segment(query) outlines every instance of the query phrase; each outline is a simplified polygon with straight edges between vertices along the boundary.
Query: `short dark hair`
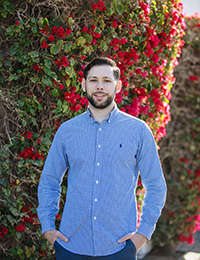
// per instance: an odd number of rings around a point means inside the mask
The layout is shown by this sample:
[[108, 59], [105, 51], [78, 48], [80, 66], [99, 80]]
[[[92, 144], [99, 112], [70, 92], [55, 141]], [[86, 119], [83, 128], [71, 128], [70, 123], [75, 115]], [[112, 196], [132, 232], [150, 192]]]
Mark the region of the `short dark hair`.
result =
[[87, 64], [84, 70], [84, 77], [86, 81], [89, 70], [93, 67], [96, 66], [108, 65], [112, 67], [113, 69], [114, 78], [118, 81], [120, 77], [120, 70], [117, 66], [115, 62], [111, 59], [106, 57], [99, 57], [95, 58], [90, 62]]

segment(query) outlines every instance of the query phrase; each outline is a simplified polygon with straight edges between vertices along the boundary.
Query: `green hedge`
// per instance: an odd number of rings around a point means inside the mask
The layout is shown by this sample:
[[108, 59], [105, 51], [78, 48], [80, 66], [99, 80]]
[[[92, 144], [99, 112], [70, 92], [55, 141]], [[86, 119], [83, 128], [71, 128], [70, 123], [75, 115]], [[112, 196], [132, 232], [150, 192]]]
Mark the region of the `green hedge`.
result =
[[[1, 148], [0, 175], [1, 207], [0, 224], [1, 250], [0, 257], [6, 259], [52, 259], [50, 245], [42, 237], [36, 213], [37, 203], [37, 187], [43, 165], [55, 132], [61, 123], [85, 111], [87, 106], [87, 101], [82, 92], [80, 84], [83, 76], [83, 69], [87, 62], [97, 56], [107, 56], [113, 58], [121, 69], [122, 91], [117, 95], [116, 100], [120, 109], [146, 121], [152, 129], [156, 142], [166, 135], [165, 128], [170, 119], [170, 110], [169, 101], [171, 97], [170, 91], [175, 79], [173, 75], [174, 68], [178, 63], [177, 58], [180, 56], [185, 25], [182, 12], [182, 6], [178, 0], [168, 1], [152, 1], [150, 6], [147, 1], [126, 0], [116, 1], [70, 1], [53, 1], [47, 4], [37, 1], [18, 1], [14, 3], [7, 1], [1, 1], [0, 6], [1, 24], [0, 81], [1, 85], [0, 100], [2, 125], [1, 126]], [[137, 193], [140, 207], [144, 191], [141, 186]], [[63, 184], [63, 196], [66, 192], [66, 188]], [[61, 199], [61, 208], [64, 202], [64, 195]], [[57, 217], [58, 225], [62, 211]]]
[[[184, 38], [185, 44], [183, 48], [179, 66], [175, 69], [176, 82], [172, 90], [172, 99], [170, 103], [172, 119], [167, 127], [167, 136], [159, 143], [160, 147], [160, 154], [168, 186], [168, 193], [166, 206], [158, 225], [157, 230], [154, 237], [155, 241], [161, 245], [172, 244], [177, 244], [181, 242], [186, 242], [193, 245], [194, 239], [193, 233], [200, 230], [200, 151], [200, 86], [200, 65], [199, 61], [200, 57], [200, 15], [194, 15], [191, 17], [186, 17], [185, 19], [187, 26]], [[165, 242], [161, 239], [165, 235]]]

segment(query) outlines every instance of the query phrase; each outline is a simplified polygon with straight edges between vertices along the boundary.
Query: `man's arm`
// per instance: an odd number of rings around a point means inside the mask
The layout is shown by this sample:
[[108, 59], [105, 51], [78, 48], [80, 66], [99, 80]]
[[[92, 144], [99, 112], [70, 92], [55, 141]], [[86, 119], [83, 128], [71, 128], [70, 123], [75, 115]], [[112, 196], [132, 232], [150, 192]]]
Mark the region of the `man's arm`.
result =
[[166, 196], [166, 185], [162, 171], [160, 162], [155, 142], [152, 134], [149, 128], [145, 124], [142, 130], [141, 137], [140, 148], [137, 155], [137, 159], [138, 169], [140, 173], [143, 185], [145, 189], [145, 197], [143, 203], [142, 214], [139, 228], [136, 232], [130, 233], [119, 239], [119, 244], [129, 239], [131, 239], [135, 246], [137, 251], [144, 245], [146, 241], [150, 239], [155, 229], [156, 223], [160, 215], [165, 202]]
[[[59, 204], [61, 192], [61, 185], [63, 177], [69, 165], [67, 155], [63, 143], [63, 138], [62, 134], [63, 132], [63, 128], [61, 125], [55, 136], [48, 154], [43, 170], [38, 188], [38, 197], [39, 205], [37, 209], [39, 219], [41, 223], [42, 227], [42, 232], [49, 241], [50, 243], [53, 241], [49, 235], [47, 235], [51, 233], [45, 233], [48, 231], [55, 231], [55, 218], [58, 212], [59, 208]], [[58, 235], [58, 233], [55, 234]]]
[[137, 156], [138, 169], [140, 173], [143, 186], [145, 189], [145, 195], [144, 199], [140, 224], [137, 233], [144, 235], [149, 241], [154, 231], [157, 222], [165, 203], [166, 197], [166, 191], [167, 189], [165, 180], [163, 174], [156, 145], [151, 131], [147, 125], [145, 124], [143, 128], [143, 131], [141, 135], [141, 144], [140, 149]]

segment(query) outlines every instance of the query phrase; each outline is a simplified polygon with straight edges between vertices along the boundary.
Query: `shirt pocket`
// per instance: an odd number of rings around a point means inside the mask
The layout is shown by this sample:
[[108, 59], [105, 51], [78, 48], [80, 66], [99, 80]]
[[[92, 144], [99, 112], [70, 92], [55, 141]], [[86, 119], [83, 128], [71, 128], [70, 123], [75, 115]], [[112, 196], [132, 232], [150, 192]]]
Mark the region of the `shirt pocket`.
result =
[[119, 140], [121, 141], [116, 141], [113, 146], [110, 147], [110, 155], [112, 155], [113, 160], [122, 161], [120, 162], [125, 162], [136, 163], [137, 155], [137, 148], [138, 146], [136, 142], [131, 143], [129, 140]]

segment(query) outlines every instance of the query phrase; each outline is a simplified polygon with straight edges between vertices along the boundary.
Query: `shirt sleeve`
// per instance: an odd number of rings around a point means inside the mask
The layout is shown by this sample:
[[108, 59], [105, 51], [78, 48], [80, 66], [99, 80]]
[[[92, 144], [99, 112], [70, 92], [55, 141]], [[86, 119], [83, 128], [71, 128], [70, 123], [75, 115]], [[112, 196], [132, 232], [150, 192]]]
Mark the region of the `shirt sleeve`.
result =
[[59, 210], [59, 204], [61, 192], [61, 186], [63, 177], [69, 165], [68, 160], [63, 141], [63, 137], [62, 135], [63, 129], [62, 124], [56, 133], [51, 146], [41, 175], [40, 182], [38, 188], [38, 199], [39, 205], [37, 209], [38, 216], [42, 226], [42, 234], [49, 230], [55, 229], [55, 218]]
[[157, 150], [155, 141], [151, 131], [145, 123], [143, 129], [141, 136], [141, 140], [140, 147], [137, 158], [138, 164], [138, 169], [140, 172], [142, 183], [145, 190], [145, 195], [143, 203], [142, 214], [140, 224], [137, 232], [145, 236], [149, 241], [154, 231], [156, 226], [156, 224], [158, 219], [164, 206], [166, 198], [166, 191], [167, 189], [165, 180], [163, 174], [159, 157]]

